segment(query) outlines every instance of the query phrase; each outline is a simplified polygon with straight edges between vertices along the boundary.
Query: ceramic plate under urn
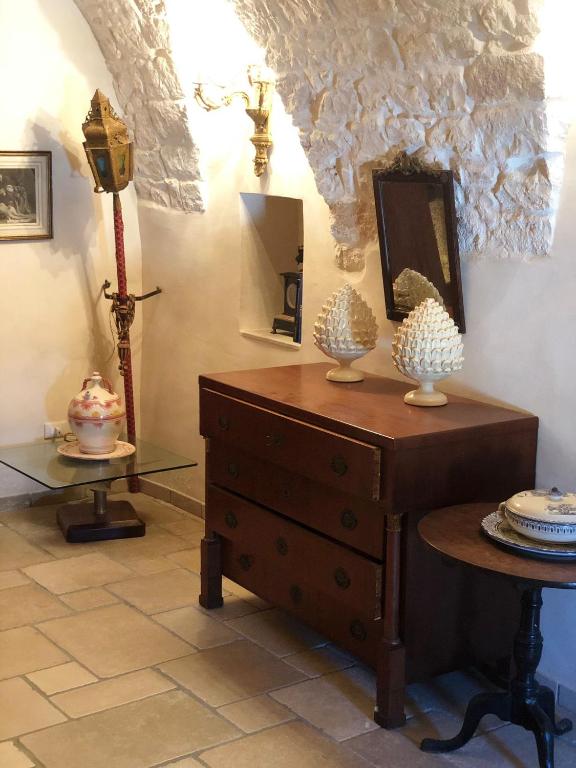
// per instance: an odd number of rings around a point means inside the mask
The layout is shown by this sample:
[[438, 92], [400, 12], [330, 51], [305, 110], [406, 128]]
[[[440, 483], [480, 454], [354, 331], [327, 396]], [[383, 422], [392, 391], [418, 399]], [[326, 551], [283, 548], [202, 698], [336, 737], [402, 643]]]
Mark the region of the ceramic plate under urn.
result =
[[576, 544], [561, 544], [534, 540], [526, 537], [515, 531], [500, 511], [495, 511], [482, 520], [481, 527], [484, 534], [507, 549], [519, 554], [530, 557], [567, 562], [566, 561], [576, 560]]
[[108, 460], [113, 459], [127, 457], [134, 453], [136, 449], [132, 444], [121, 441], [116, 441], [116, 446], [113, 452], [102, 454], [95, 454], [81, 453], [79, 443], [75, 441], [62, 444], [57, 449], [58, 453], [69, 458], [78, 459], [88, 461]]

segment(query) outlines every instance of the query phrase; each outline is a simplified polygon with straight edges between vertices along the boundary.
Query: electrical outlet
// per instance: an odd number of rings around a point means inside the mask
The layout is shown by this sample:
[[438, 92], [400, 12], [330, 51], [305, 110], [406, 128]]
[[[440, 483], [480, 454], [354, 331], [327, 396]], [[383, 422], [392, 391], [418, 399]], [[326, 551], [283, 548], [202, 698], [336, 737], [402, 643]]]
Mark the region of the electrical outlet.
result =
[[59, 437], [63, 437], [66, 433], [70, 431], [68, 421], [56, 421], [54, 422], [48, 422], [43, 424], [44, 430], [44, 439], [51, 439]]

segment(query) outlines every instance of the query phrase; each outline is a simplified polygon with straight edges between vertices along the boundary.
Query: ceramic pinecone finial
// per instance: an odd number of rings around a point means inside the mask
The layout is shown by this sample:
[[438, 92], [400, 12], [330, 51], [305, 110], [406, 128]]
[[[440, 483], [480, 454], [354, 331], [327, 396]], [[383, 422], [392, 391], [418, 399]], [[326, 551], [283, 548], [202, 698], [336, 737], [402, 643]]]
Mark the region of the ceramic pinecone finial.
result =
[[349, 284], [345, 284], [342, 288], [334, 292], [324, 305], [314, 325], [314, 339], [316, 344], [326, 355], [335, 359], [339, 363], [338, 367], [331, 370], [326, 374], [328, 380], [340, 382], [358, 382], [364, 379], [363, 373], [351, 368], [351, 362], [361, 357], [376, 346], [378, 328], [374, 315], [370, 308], [358, 292]]
[[439, 303], [429, 297], [416, 307], [404, 320], [395, 333], [392, 345], [392, 356], [394, 364], [398, 370], [409, 378], [420, 382], [420, 389], [408, 392], [404, 399], [408, 404], [424, 406], [439, 406], [448, 403], [445, 395], [434, 390], [434, 382], [445, 378], [462, 368], [464, 358], [462, 338], [453, 320]]

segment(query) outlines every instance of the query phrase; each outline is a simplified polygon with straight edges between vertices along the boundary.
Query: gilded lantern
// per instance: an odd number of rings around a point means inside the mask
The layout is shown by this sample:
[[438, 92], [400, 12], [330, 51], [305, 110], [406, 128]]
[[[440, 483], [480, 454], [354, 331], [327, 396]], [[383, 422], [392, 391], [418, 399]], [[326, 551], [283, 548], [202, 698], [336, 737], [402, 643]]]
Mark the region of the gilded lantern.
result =
[[97, 89], [91, 101], [91, 108], [82, 127], [86, 140], [83, 145], [96, 183], [95, 192], [118, 192], [125, 188], [133, 177], [133, 144], [129, 139], [127, 126], [117, 115], [111, 105], [109, 100], [101, 91]]

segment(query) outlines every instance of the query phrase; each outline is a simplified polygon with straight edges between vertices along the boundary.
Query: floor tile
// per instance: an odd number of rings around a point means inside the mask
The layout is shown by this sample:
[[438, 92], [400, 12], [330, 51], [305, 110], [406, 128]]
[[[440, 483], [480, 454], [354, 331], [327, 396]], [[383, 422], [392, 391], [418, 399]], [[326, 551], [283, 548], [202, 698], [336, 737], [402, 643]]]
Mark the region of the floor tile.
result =
[[[418, 746], [405, 737], [402, 729], [394, 731], [379, 728], [366, 734], [348, 740], [343, 743], [355, 753], [363, 757], [373, 765], [380, 768], [451, 768], [444, 756], [437, 755], [421, 752]], [[497, 768], [496, 764], [490, 768]], [[483, 768], [489, 768], [488, 764]]]
[[91, 588], [62, 595], [59, 599], [71, 608], [78, 611], [87, 610], [107, 605], [115, 604], [119, 602], [118, 598], [102, 588]]
[[205, 613], [193, 607], [187, 607], [154, 615], [154, 619], [196, 647], [203, 649], [222, 645], [239, 639], [239, 635], [223, 623], [212, 618]]
[[133, 494], [129, 493], [121, 493], [112, 495], [110, 500], [122, 500], [127, 501], [133, 505], [139, 517], [149, 525], [154, 524], [160, 525], [168, 523], [180, 521], [184, 516], [183, 512], [159, 499], [154, 498], [144, 493]]
[[357, 660], [349, 654], [331, 645], [283, 657], [284, 661], [297, 669], [301, 671], [309, 677], [317, 677], [348, 668], [357, 664]]
[[179, 657], [195, 651], [192, 647], [130, 607], [121, 604], [99, 608], [38, 625], [43, 632], [99, 677], [110, 677]]
[[65, 664], [31, 673], [27, 675], [28, 679], [37, 687], [41, 689], [45, 694], [50, 695], [87, 685], [96, 682], [97, 678], [76, 662], [70, 662]]
[[220, 707], [217, 711], [246, 733], [251, 733], [292, 720], [296, 717], [293, 712], [272, 699], [267, 694]]
[[8, 571], [0, 572], [0, 590], [24, 585], [30, 583], [30, 580], [24, 574], [19, 571], [13, 570], [15, 571]]
[[69, 661], [68, 656], [33, 627], [22, 627], [16, 629], [8, 630], [0, 633], [0, 680], [9, 678], [61, 664]]
[[59, 558], [76, 557], [87, 552], [96, 551], [96, 545], [91, 543], [70, 544], [66, 542], [58, 526], [56, 518], [60, 505], [49, 506], [33, 507], [9, 515], [7, 522], [9, 526], [37, 546], [47, 551], [49, 555], [43, 560], [51, 560], [53, 556]]
[[223, 577], [222, 582], [223, 589], [227, 592], [233, 594], [258, 608], [258, 609], [263, 610], [271, 608], [271, 605], [256, 595], [240, 585], [225, 577]]
[[196, 575], [179, 568], [171, 571], [143, 576], [136, 577], [108, 586], [110, 591], [146, 613], [151, 614], [197, 604], [200, 591], [200, 578]]
[[66, 720], [66, 717], [40, 695], [26, 682], [18, 677], [0, 682], [0, 711], [2, 715], [0, 719], [0, 741], [43, 728], [49, 727]]
[[0, 744], [0, 765], [3, 768], [33, 768], [34, 764], [13, 742], [5, 742]]
[[256, 613], [260, 610], [257, 606], [242, 599], [234, 595], [226, 595], [224, 598], [224, 604], [220, 608], [210, 609], [198, 608], [215, 619], [226, 621]]
[[170, 680], [152, 669], [144, 669], [104, 681], [95, 683], [82, 688], [57, 695], [52, 697], [52, 701], [70, 717], [77, 718], [146, 698], [165, 692], [174, 688], [174, 683]]
[[375, 690], [375, 682], [372, 674], [359, 666], [308, 681], [271, 693], [273, 698], [286, 706], [324, 732], [339, 741], [360, 735], [378, 727], [373, 718]]
[[217, 707], [243, 699], [252, 697], [295, 682], [304, 677], [301, 673], [285, 664], [261, 648], [246, 641], [239, 641], [227, 645], [200, 652], [191, 656], [161, 665], [160, 669], [210, 705]]
[[0, 590], [0, 630], [8, 629], [64, 616], [70, 614], [70, 609], [44, 589], [34, 584], [28, 584], [23, 586]]
[[165, 558], [158, 557], [160, 558], [144, 558], [130, 561], [130, 566], [131, 570], [140, 575], [145, 575], [159, 573], [177, 568], [177, 564], [174, 562]]
[[272, 609], [234, 620], [228, 621], [227, 625], [278, 656], [282, 657], [290, 654], [325, 645], [328, 641], [316, 632], [280, 610]]
[[189, 757], [166, 764], [163, 768], [205, 768], [202, 764], [191, 757]]
[[115, 560], [130, 565], [131, 560], [138, 560], [146, 558], [157, 558], [179, 550], [186, 549], [189, 545], [181, 538], [174, 535], [155, 524], [149, 524], [146, 529], [146, 536], [137, 538], [112, 540], [99, 543], [100, 550], [105, 554]]
[[28, 576], [55, 594], [61, 594], [80, 590], [91, 587], [97, 587], [133, 576], [133, 572], [122, 565], [99, 553], [90, 553], [79, 556], [28, 567], [23, 570]]
[[184, 539], [189, 545], [193, 544], [199, 547], [204, 536], [204, 521], [198, 518], [195, 518], [190, 515], [186, 514], [184, 518], [176, 522], [163, 524], [164, 528], [171, 533]]
[[167, 555], [167, 559], [176, 563], [182, 567], [187, 569], [199, 575], [201, 572], [201, 547], [196, 547], [191, 549], [187, 549]]
[[14, 531], [4, 526], [0, 528], [0, 571], [8, 571], [20, 568], [37, 563], [44, 562], [52, 559], [51, 555], [30, 543], [24, 538]]
[[200, 754], [200, 760], [211, 768], [369, 768], [370, 764], [343, 746], [334, 743], [305, 724], [296, 722], [286, 724], [251, 735], [233, 743], [214, 748]]
[[[489, 766], [500, 768], [518, 768], [528, 766], [536, 768], [538, 761], [536, 745], [532, 734], [520, 727], [509, 725], [484, 735], [475, 737], [468, 744], [456, 751], [444, 755], [448, 768], [485, 768]], [[555, 737], [555, 768], [573, 768], [576, 764], [576, 749], [563, 737]]]
[[239, 733], [232, 725], [181, 691], [172, 691], [155, 697], [82, 718], [24, 737], [21, 742], [49, 768], [147, 768], [233, 738]]

